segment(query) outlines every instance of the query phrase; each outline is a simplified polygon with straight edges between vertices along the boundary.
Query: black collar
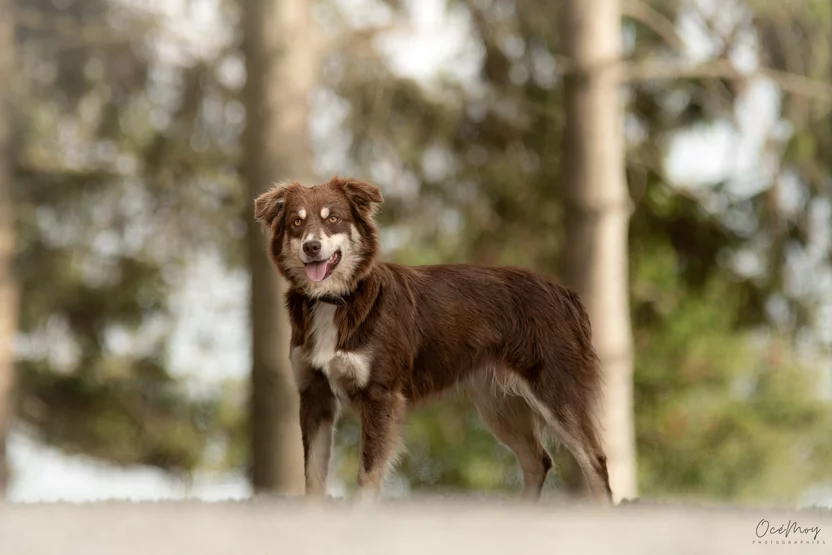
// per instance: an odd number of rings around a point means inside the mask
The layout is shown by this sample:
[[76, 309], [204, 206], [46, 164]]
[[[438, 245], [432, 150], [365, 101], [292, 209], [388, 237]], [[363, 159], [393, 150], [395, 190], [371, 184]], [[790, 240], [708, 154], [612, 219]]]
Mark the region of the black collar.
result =
[[346, 306], [346, 301], [341, 297], [326, 295], [324, 296], [316, 297], [313, 300], [341, 307]]

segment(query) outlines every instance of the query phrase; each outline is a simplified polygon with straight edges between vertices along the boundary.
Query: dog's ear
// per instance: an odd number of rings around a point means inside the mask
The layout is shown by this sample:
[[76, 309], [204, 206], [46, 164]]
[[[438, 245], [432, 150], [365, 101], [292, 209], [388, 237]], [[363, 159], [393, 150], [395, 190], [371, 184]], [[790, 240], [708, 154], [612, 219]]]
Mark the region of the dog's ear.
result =
[[255, 199], [255, 220], [261, 223], [264, 228], [272, 228], [282, 215], [287, 191], [294, 184], [290, 183], [279, 183], [272, 188]]
[[383, 197], [378, 187], [370, 183], [360, 181], [351, 179], [340, 179], [336, 177], [332, 179], [337, 182], [343, 189], [345, 194], [352, 204], [356, 206], [360, 212], [366, 216], [373, 216], [379, 207], [383, 202]]

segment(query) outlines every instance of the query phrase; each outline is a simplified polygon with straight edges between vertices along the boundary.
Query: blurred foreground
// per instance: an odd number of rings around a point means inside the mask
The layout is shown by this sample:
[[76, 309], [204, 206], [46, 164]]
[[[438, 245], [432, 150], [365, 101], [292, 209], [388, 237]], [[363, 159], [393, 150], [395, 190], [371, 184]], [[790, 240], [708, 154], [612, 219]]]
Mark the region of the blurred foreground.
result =
[[[85, 555], [194, 553], [209, 554], [248, 553], [337, 554], [475, 553], [479, 555], [511, 553], [518, 549], [536, 553], [587, 553], [612, 552], [620, 554], [673, 553], [737, 554], [778, 546], [799, 549], [801, 553], [827, 553], [832, 544], [827, 537], [832, 531], [832, 512], [819, 510], [788, 511], [781, 509], [742, 510], [725, 507], [702, 507], [674, 505], [629, 504], [610, 509], [544, 503], [534, 506], [494, 500], [488, 503], [431, 498], [416, 502], [397, 502], [368, 507], [339, 504], [306, 507], [299, 501], [201, 504], [197, 503], [108, 503], [81, 505], [11, 505], [0, 507], [0, 535], [3, 539], [3, 553], [60, 553]], [[770, 528], [788, 527], [791, 522], [802, 528], [787, 534], [763, 533]], [[42, 533], [48, 521], [49, 534]]]

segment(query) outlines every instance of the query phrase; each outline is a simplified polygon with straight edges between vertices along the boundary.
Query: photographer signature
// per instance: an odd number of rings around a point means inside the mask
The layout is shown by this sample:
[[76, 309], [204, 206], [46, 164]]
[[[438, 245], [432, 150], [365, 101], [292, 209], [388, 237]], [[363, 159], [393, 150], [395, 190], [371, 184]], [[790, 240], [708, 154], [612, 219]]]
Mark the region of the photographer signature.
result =
[[803, 536], [812, 535], [812, 540], [816, 540], [821, 530], [820, 526], [806, 527], [802, 527], [795, 521], [789, 520], [787, 524], [780, 524], [779, 527], [771, 524], [767, 519], [762, 519], [758, 524], [756, 528], [756, 534], [758, 538], [762, 538], [768, 535], [781, 535], [787, 537], [791, 534], [795, 535], [802, 534]]

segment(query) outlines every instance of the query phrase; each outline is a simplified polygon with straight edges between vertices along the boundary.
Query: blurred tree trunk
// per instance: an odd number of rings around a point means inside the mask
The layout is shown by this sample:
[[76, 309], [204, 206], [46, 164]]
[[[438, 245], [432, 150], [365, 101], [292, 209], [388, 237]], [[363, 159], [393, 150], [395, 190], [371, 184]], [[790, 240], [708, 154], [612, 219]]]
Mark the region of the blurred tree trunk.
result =
[[11, 114], [10, 103], [12, 75], [14, 67], [14, 47], [13, 0], [0, 0], [0, 84], [0, 499], [5, 494], [9, 475], [6, 445], [13, 413], [14, 357], [12, 347], [12, 341], [17, 328], [18, 290], [13, 271], [15, 245], [11, 174], [12, 158], [11, 133]]
[[635, 442], [633, 404], [633, 351], [628, 292], [628, 229], [631, 206], [625, 177], [623, 133], [623, 103], [619, 91], [619, 73], [615, 63], [621, 55], [621, 17], [619, 0], [563, 0], [559, 16], [565, 54], [573, 65], [565, 82], [565, 121], [563, 155], [566, 239], [564, 260], [566, 281], [582, 296], [592, 321], [595, 344], [602, 362], [605, 382], [600, 409], [603, 441], [607, 456], [612, 489], [616, 499], [635, 496], [636, 490]]
[[252, 484], [255, 491], [300, 495], [304, 490], [302, 446], [299, 424], [299, 403], [289, 363], [289, 327], [284, 305], [285, 285], [267, 256], [266, 237], [253, 220], [253, 199], [278, 179], [312, 179], [312, 155], [309, 145], [308, 123], [310, 94], [317, 81], [319, 66], [319, 52], [312, 12], [313, 3], [306, 0], [247, 0], [245, 4], [244, 39], [247, 74], [246, 88], [247, 126], [244, 142], [246, 162], [245, 171], [250, 201], [246, 207], [251, 278], [252, 390]]

